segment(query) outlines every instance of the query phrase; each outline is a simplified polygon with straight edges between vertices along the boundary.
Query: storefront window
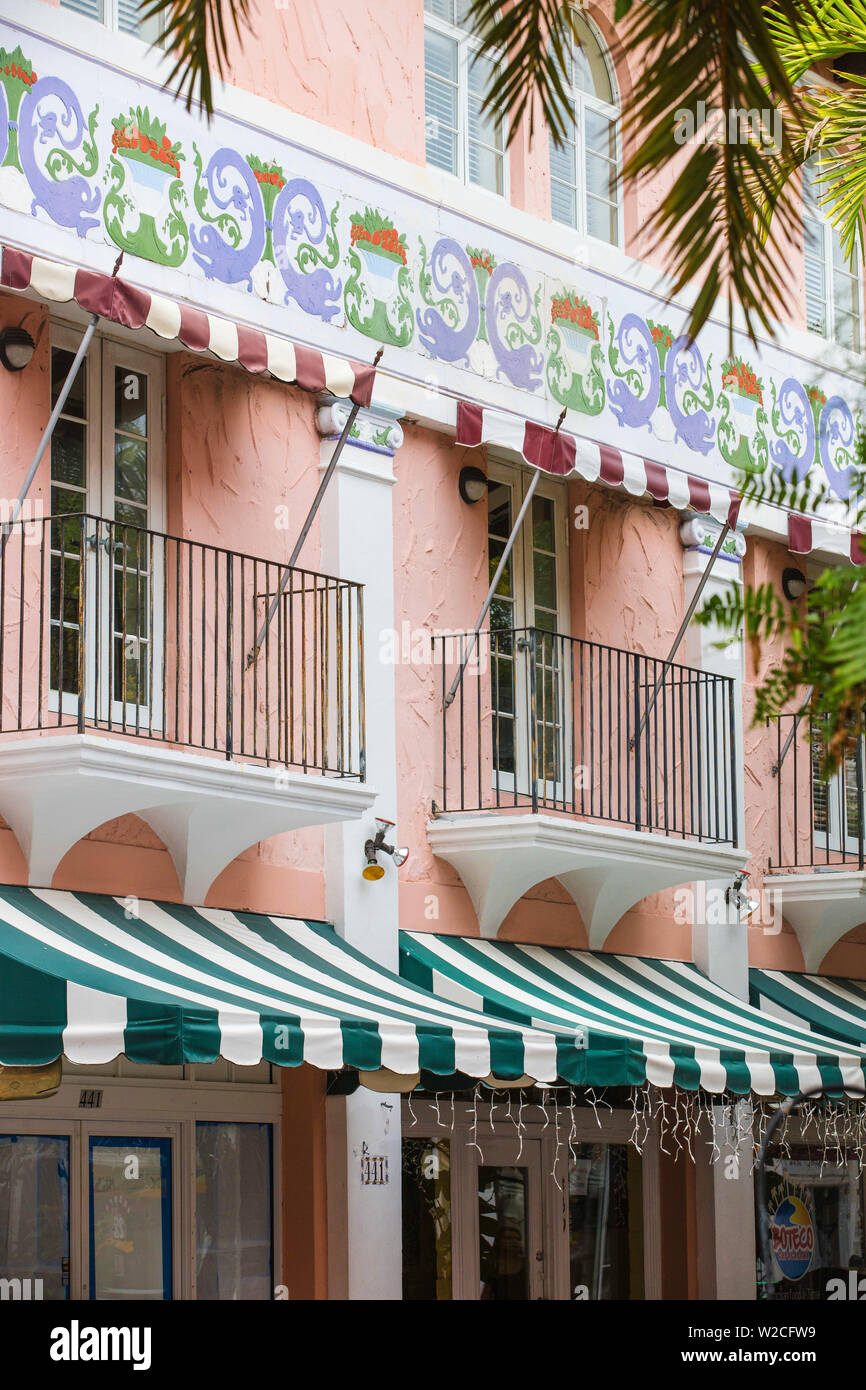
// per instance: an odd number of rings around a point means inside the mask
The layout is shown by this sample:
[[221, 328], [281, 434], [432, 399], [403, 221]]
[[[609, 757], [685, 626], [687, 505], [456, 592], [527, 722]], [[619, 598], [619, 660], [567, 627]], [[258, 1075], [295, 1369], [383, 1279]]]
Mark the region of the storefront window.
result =
[[403, 1296], [405, 1300], [452, 1300], [452, 1228], [450, 1146], [447, 1140], [411, 1138], [403, 1141], [402, 1176], [404, 1250], [403, 1277]]
[[847, 1288], [850, 1270], [858, 1271], [858, 1278], [864, 1267], [864, 1242], [862, 1188], [856, 1161], [839, 1166], [810, 1157], [808, 1148], [791, 1146], [790, 1157], [777, 1160], [768, 1177], [767, 1187], [770, 1228], [771, 1269], [767, 1273], [760, 1255], [760, 1230], [758, 1226], [758, 1298], [767, 1298], [767, 1278], [772, 1281], [775, 1300], [798, 1301], [827, 1299], [833, 1291], [832, 1280], [842, 1280]]
[[272, 1255], [271, 1132], [270, 1124], [213, 1122], [196, 1124], [196, 1212], [197, 1258], [196, 1289], [198, 1299], [261, 1300], [273, 1297]]
[[642, 1206], [640, 1156], [627, 1144], [581, 1143], [574, 1145], [575, 1157], [569, 1162], [568, 1179], [570, 1294], [572, 1299], [611, 1300], [643, 1299]]
[[163, 1300], [172, 1298], [171, 1207], [171, 1140], [158, 1138], [90, 1136], [90, 1282], [92, 1298], [110, 1300]]
[[69, 1297], [69, 1141], [66, 1136], [0, 1134], [0, 1277], [4, 1281], [2, 1297], [51, 1301], [63, 1300]]

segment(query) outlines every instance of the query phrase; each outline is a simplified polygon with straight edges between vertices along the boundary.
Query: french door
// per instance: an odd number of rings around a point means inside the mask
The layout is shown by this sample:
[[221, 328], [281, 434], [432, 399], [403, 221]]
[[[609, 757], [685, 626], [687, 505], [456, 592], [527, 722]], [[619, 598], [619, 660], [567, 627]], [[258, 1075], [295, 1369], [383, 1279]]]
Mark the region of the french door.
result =
[[[493, 597], [490, 612], [490, 659], [492, 771], [495, 792], [523, 797], [535, 791], [542, 800], [563, 800], [569, 764], [572, 696], [567, 640], [559, 634], [568, 631], [567, 532], [563, 489], [540, 482]], [[529, 476], [523, 471], [491, 465], [488, 498], [488, 551], [491, 580], [501, 557], [529, 485]]]
[[835, 856], [845, 860], [858, 857], [862, 845], [866, 851], [866, 829], [863, 824], [864, 806], [864, 787], [866, 783], [866, 740], [861, 739], [857, 748], [843, 758], [836, 772], [827, 780], [822, 775], [822, 763], [825, 749], [821, 723], [814, 721], [811, 730], [811, 789], [814, 847], [817, 852], [822, 852], [831, 860]]
[[[164, 559], [160, 534], [165, 518], [163, 428], [163, 365], [161, 357], [96, 337], [79, 373], [54, 433], [51, 450], [50, 623], [50, 662], [52, 701], [66, 713], [77, 713], [83, 677], [85, 716], [92, 722], [158, 729], [161, 725]], [[52, 401], [57, 399], [77, 347], [78, 335], [57, 327], [52, 334]]]

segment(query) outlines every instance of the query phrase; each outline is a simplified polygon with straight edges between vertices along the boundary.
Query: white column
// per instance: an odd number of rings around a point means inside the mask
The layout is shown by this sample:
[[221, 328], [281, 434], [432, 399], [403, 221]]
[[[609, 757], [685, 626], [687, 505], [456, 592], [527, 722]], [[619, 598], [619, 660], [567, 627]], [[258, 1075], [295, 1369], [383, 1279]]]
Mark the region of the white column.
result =
[[[375, 835], [375, 815], [394, 822], [397, 802], [395, 669], [381, 660], [382, 635], [394, 627], [393, 518], [392, 514], [393, 456], [403, 437], [394, 413], [374, 406], [361, 412], [345, 446], [320, 511], [323, 571], [363, 584], [366, 709], [366, 777], [379, 796], [366, 819], [325, 829], [326, 914], [349, 943], [393, 971], [398, 969], [397, 870], [388, 855], [379, 856], [386, 875], [376, 883], [363, 880], [364, 842]], [[400, 1096], [370, 1092], [361, 1086], [353, 1096], [328, 1102], [332, 1110], [345, 1111], [329, 1120], [329, 1141], [342, 1152], [328, 1152], [330, 1265], [332, 1292], [353, 1299], [399, 1300], [402, 1295]], [[350, 409], [347, 402], [324, 403], [317, 412], [317, 426], [322, 438], [320, 469], [326, 467]], [[383, 1156], [388, 1159], [386, 1184], [362, 1184], [365, 1156]]]
[[[722, 1157], [712, 1162], [712, 1144], [706, 1143], [696, 1150], [696, 1186], [699, 1299], [708, 1300], [755, 1299], [754, 1189], [748, 1140], [744, 1142], [738, 1155], [723, 1149]], [[741, 999], [748, 999], [748, 921], [725, 903], [725, 890], [731, 886], [729, 879], [692, 884], [692, 949], [694, 962], [707, 977]], [[693, 622], [686, 631], [684, 660], [690, 665], [716, 674], [735, 678], [736, 785], [734, 789], [739, 844], [744, 845], [742, 686], [745, 672], [742, 638], [736, 637], [720, 649], [717, 644], [726, 636], [714, 625], [700, 626]], [[684, 598], [687, 606], [707, 569], [721, 526], [710, 518], [689, 516], [679, 531], [684, 547]], [[732, 531], [704, 586], [701, 605], [714, 594], [724, 595], [732, 582], [741, 587], [745, 537]]]

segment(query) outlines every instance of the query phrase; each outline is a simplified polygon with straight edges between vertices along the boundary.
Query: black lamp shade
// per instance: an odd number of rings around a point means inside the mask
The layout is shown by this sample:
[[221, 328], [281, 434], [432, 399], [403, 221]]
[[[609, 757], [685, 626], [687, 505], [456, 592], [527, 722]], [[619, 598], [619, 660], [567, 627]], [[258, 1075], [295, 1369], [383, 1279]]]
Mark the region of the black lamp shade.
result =
[[486, 494], [488, 486], [488, 479], [481, 469], [473, 466], [466, 466], [460, 470], [458, 484], [460, 496], [465, 503], [472, 505], [481, 500]]
[[798, 601], [806, 591], [807, 585], [807, 578], [799, 569], [792, 567], [785, 567], [782, 576], [782, 588], [785, 598], [792, 602]]
[[7, 371], [14, 372], [22, 370], [28, 365], [32, 358], [35, 348], [34, 340], [28, 331], [21, 327], [9, 326], [0, 330], [0, 363]]

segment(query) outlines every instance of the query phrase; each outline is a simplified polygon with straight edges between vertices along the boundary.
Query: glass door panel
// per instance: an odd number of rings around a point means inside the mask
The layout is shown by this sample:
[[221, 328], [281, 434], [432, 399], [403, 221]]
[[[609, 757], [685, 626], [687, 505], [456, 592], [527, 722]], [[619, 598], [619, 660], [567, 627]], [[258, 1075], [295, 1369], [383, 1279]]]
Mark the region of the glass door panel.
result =
[[0, 1139], [0, 1279], [17, 1283], [4, 1283], [4, 1296], [57, 1301], [69, 1298], [69, 1170], [70, 1142], [68, 1136], [1, 1134]]
[[403, 1251], [403, 1300], [431, 1300], [451, 1301], [453, 1296], [452, 1237], [452, 1198], [450, 1141], [430, 1138], [406, 1138], [402, 1146]]
[[568, 1167], [569, 1257], [570, 1298], [597, 1300], [643, 1298], [642, 1203], [640, 1157], [630, 1146], [622, 1144], [580, 1143], [572, 1146], [575, 1154]]
[[172, 1298], [172, 1248], [171, 1140], [166, 1138], [99, 1136], [89, 1136], [90, 1250], [90, 1297], [103, 1300], [163, 1300]]
[[197, 1299], [244, 1300], [271, 1299], [273, 1291], [272, 1252], [272, 1188], [271, 1125], [250, 1123], [199, 1122], [196, 1126], [196, 1293]]
[[543, 1297], [544, 1271], [542, 1242], [540, 1145], [538, 1141], [526, 1141], [518, 1158], [519, 1145], [504, 1141], [495, 1141], [484, 1146], [483, 1162], [476, 1153], [473, 1157], [475, 1208], [475, 1267], [477, 1271], [476, 1297], [483, 1301], [516, 1301]]

